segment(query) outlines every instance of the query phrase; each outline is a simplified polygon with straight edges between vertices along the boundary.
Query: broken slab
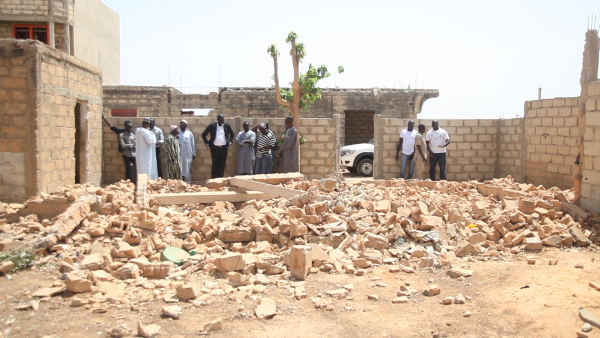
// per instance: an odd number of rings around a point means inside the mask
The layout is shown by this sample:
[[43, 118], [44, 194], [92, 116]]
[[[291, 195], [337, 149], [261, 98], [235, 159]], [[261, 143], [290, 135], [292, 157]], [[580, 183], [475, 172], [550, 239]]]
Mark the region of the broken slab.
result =
[[260, 182], [252, 181], [248, 179], [243, 179], [234, 177], [230, 179], [230, 185], [253, 190], [258, 191], [276, 196], [288, 198], [292, 198], [305, 192], [303, 191], [281, 187], [265, 183]]
[[158, 205], [178, 205], [192, 203], [199, 203], [208, 204], [215, 201], [242, 202], [253, 200], [270, 200], [274, 195], [257, 191], [238, 192], [234, 191], [219, 191], [217, 192], [206, 192], [184, 193], [174, 193], [154, 194], [148, 195], [148, 198], [155, 199]]

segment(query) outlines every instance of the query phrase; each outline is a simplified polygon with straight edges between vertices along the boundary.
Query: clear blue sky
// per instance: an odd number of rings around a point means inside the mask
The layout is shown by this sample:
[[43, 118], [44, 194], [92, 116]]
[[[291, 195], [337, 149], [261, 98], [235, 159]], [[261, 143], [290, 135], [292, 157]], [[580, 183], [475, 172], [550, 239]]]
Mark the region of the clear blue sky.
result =
[[[288, 83], [293, 75], [285, 38], [290, 31], [295, 31], [306, 45], [307, 55], [304, 64], [327, 65], [333, 76], [321, 82], [322, 87], [368, 88], [380, 87], [440, 89], [440, 97], [426, 101], [420, 118], [489, 118], [522, 116], [524, 101], [537, 98], [537, 88], [542, 87], [542, 98], [578, 96], [583, 46], [589, 15], [600, 15], [600, 1], [449, 1], [445, 0], [435, 1], [287, 1], [105, 0], [102, 1], [121, 16], [121, 83], [125, 85], [174, 86], [187, 93], [205, 93], [219, 86], [272, 86], [273, 62], [267, 53], [268, 46], [275, 42], [282, 53], [279, 68], [282, 83]], [[341, 64], [346, 72], [339, 76], [334, 70]]]

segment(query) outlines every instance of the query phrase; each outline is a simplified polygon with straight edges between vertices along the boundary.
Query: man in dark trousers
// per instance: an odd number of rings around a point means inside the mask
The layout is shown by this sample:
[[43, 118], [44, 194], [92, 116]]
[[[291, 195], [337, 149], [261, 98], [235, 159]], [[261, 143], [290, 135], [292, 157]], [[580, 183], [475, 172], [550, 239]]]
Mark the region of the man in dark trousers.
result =
[[117, 134], [117, 138], [118, 150], [122, 155], [125, 167], [126, 178], [131, 180], [133, 183], [137, 183], [137, 173], [135, 165], [135, 147], [133, 151], [133, 156], [129, 150], [125, 156], [124, 150], [121, 144], [120, 139], [120, 135], [126, 131], [130, 133], [132, 129], [131, 121], [125, 121], [125, 129], [118, 128], [117, 126], [111, 124], [109, 120], [103, 114], [102, 117], [106, 125], [110, 127], [111, 130]]
[[[228, 149], [233, 142], [235, 136], [230, 125], [225, 123], [224, 115], [219, 114], [217, 118], [217, 122], [211, 123], [202, 134], [203, 141], [211, 149], [212, 161], [211, 178], [219, 178], [224, 176]], [[210, 133], [210, 140], [208, 140], [206, 136]]]

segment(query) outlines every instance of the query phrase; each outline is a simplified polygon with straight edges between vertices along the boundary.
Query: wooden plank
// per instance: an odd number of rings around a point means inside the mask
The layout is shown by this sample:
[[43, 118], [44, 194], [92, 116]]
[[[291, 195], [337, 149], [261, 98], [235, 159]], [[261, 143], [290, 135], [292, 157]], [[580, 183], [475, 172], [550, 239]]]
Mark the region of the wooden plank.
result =
[[156, 199], [159, 206], [160, 205], [185, 204], [190, 203], [203, 203], [207, 204], [216, 201], [243, 202], [254, 199], [257, 200], [267, 200], [273, 198], [273, 195], [258, 191], [237, 192], [235, 191], [221, 191], [219, 192], [209, 192], [187, 193], [170, 193], [146, 195], [146, 199]]
[[274, 195], [283, 197], [288, 198], [292, 198], [300, 194], [304, 194], [304, 191], [286, 188], [260, 182], [252, 181], [245, 179], [241, 179], [236, 177], [230, 178], [230, 185], [260, 191]]

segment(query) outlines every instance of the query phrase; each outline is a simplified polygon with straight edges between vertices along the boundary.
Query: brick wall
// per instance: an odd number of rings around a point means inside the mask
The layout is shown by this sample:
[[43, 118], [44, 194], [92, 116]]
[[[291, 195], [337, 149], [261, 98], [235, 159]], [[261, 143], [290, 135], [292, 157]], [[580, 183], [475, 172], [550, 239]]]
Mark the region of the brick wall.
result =
[[[87, 135], [88, 142], [84, 157], [80, 159], [82, 162], [81, 183], [91, 182], [98, 186], [101, 182], [102, 150], [102, 134], [101, 125], [102, 103], [102, 78], [98, 70], [77, 59], [45, 46], [39, 50], [44, 56], [40, 69], [38, 116], [38, 122], [40, 130], [38, 137], [38, 158], [40, 171], [40, 191], [51, 192], [60, 187], [75, 183], [75, 166], [76, 162], [74, 150], [75, 144], [75, 114], [81, 114], [85, 125], [81, 130], [82, 134]], [[79, 112], [74, 111], [78, 102], [81, 108]]]
[[34, 48], [19, 43], [14, 44], [2, 39], [0, 43], [0, 200], [7, 202], [22, 201], [31, 194], [35, 192], [35, 180], [25, 180], [25, 177], [35, 177], [35, 153], [27, 152], [30, 148], [35, 152], [35, 121], [36, 101], [35, 93], [36, 85], [31, 79], [35, 79], [35, 69], [32, 60], [35, 54]]
[[40, 192], [51, 192], [60, 187], [75, 183], [74, 149], [75, 145], [75, 126], [74, 109], [77, 101], [87, 107], [85, 133], [89, 139], [87, 153], [84, 162], [88, 165], [81, 181], [101, 184], [101, 130], [102, 92], [100, 71], [74, 58], [36, 41], [7, 39], [0, 41], [0, 108], [0, 173], [0, 201], [21, 201]]
[[64, 24], [55, 23], [55, 48], [62, 51], [66, 51], [66, 29], [65, 31], [66, 25]]
[[[289, 110], [278, 105], [273, 88], [219, 88], [219, 92], [214, 92], [207, 95], [193, 94], [184, 94], [174, 88], [168, 87], [112, 86], [106, 86], [104, 94], [104, 105], [107, 112], [112, 108], [136, 108], [140, 110], [140, 116], [179, 117], [181, 108], [189, 108], [212, 109], [211, 116], [215, 116], [220, 113], [229, 117], [238, 116], [242, 117], [283, 118], [289, 114]], [[355, 89], [323, 88], [322, 99], [317, 101], [301, 112], [304, 118], [332, 118], [334, 114], [340, 114], [344, 111], [376, 111], [386, 117], [407, 118], [414, 118], [421, 109], [424, 102], [439, 95], [438, 90], [422, 90], [380, 89], [375, 96], [373, 89]]]
[[[438, 120], [440, 127], [446, 130], [450, 136], [451, 142], [447, 148], [447, 179], [458, 181], [476, 179], [489, 179], [495, 177], [498, 159], [497, 148], [498, 120]], [[396, 148], [400, 131], [407, 127], [409, 119], [392, 119], [382, 118], [383, 132], [384, 130], [382, 155], [383, 161], [382, 167], [383, 177], [387, 179], [399, 177], [400, 167], [400, 161], [395, 161]], [[415, 126], [424, 123], [428, 132], [431, 128], [431, 120], [415, 120]], [[428, 172], [428, 165], [423, 171]]]
[[344, 144], [347, 145], [369, 142], [374, 136], [374, 111], [345, 111], [345, 123], [344, 127], [345, 133], [345, 139]]
[[34, 15], [38, 15], [43, 16], [48, 15], [48, 0], [3, 0], [0, 4], [0, 14], [15, 14]]
[[[300, 119], [300, 134], [306, 138], [308, 142], [301, 146], [301, 172], [310, 178], [321, 178], [334, 171], [336, 163], [336, 131], [334, 119], [314, 119]], [[192, 176], [194, 181], [209, 179], [212, 162], [209, 148], [204, 145], [201, 134], [210, 123], [215, 122], [215, 118], [205, 117], [187, 117], [189, 129], [195, 136], [197, 155], [192, 167]], [[103, 156], [104, 156], [103, 176], [105, 184], [109, 184], [125, 178], [123, 161], [120, 153], [118, 153], [117, 136], [108, 127], [104, 126]], [[278, 139], [285, 131], [285, 120], [281, 118], [243, 118], [237, 117], [226, 120], [232, 127], [236, 135], [242, 128], [242, 123], [247, 120], [253, 127], [263, 121], [267, 123]], [[225, 176], [235, 176], [237, 168], [237, 146], [233, 145], [228, 153]], [[167, 136], [170, 124], [179, 125], [180, 118], [162, 118], [156, 118], [156, 124]], [[108, 118], [111, 123], [122, 128], [125, 121], [129, 120], [133, 123], [134, 127], [141, 126], [143, 117], [136, 118]], [[163, 146], [161, 153], [162, 161], [164, 167], [166, 153]]]
[[582, 185], [580, 205], [585, 208], [600, 213], [600, 82], [588, 83], [588, 98], [586, 102], [586, 125], [584, 137], [584, 158], [582, 176]]
[[511, 175], [517, 182], [523, 182], [526, 174], [526, 155], [524, 151], [526, 147], [525, 124], [525, 119], [521, 118], [515, 118], [513, 119], [504, 119], [498, 120], [499, 125], [498, 136], [499, 146], [497, 154], [498, 158], [497, 165], [498, 177], [504, 177]]
[[527, 122], [527, 182], [537, 185], [554, 186], [564, 189], [573, 187], [574, 164], [577, 154], [577, 140], [579, 133], [578, 125], [579, 103], [579, 98], [555, 98], [525, 102], [525, 114]]
[[0, 39], [12, 38], [13, 37], [13, 33], [12, 24], [7, 22], [0, 22]]

